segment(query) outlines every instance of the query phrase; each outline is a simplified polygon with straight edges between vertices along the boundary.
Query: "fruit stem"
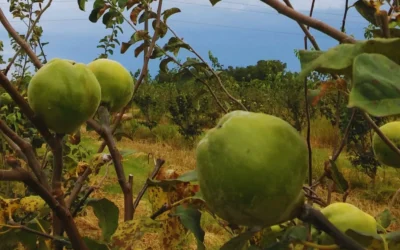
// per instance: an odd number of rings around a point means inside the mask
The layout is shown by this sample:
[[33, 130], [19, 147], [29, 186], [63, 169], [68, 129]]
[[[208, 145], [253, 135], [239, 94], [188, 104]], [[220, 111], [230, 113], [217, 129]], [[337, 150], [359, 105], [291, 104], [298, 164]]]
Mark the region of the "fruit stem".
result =
[[342, 232], [333, 225], [319, 210], [315, 209], [308, 204], [304, 204], [303, 209], [299, 217], [302, 221], [309, 223], [313, 225], [317, 228], [322, 230], [335, 239], [336, 243], [341, 247], [343, 247], [349, 250], [365, 250], [365, 248]]

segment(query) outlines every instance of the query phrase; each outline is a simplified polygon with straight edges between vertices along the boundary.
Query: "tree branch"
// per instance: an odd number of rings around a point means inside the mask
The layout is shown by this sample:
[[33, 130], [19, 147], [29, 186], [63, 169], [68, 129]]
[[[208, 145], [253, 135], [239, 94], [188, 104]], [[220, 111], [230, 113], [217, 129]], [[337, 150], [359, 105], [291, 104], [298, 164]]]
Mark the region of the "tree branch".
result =
[[321, 21], [298, 12], [287, 6], [286, 6], [277, 0], [260, 0], [264, 3], [270, 6], [276, 10], [280, 13], [296, 21], [307, 25], [327, 35], [328, 35], [342, 43], [354, 43], [357, 41], [353, 38], [345, 34]]
[[22, 38], [21, 37], [11, 25], [5, 16], [1, 8], [0, 9], [0, 21], [4, 27], [8, 32], [28, 55], [31, 59], [36, 68], [41, 68], [42, 66], [41, 62], [40, 61], [37, 57], [36, 55], [31, 49], [28, 43]]
[[[119, 152], [117, 148], [109, 126], [105, 125], [101, 125], [92, 119], [87, 120], [87, 124], [93, 128], [105, 141], [113, 160], [115, 170], [118, 178], [118, 182], [123, 192], [124, 196], [124, 217], [125, 221], [133, 219], [133, 204], [132, 189], [127, 181], [121, 160], [122, 157]], [[101, 110], [105, 107], [99, 107], [99, 113]]]
[[22, 181], [44, 200], [55, 213], [62, 222], [66, 230], [68, 236], [73, 248], [83, 250], [89, 250], [83, 241], [77, 228], [72, 217], [70, 212], [58, 203], [58, 202], [45, 187], [34, 178], [31, 173], [25, 170], [20, 167], [14, 167], [14, 170], [0, 170], [0, 180], [15, 181]]
[[0, 130], [14, 142], [19, 147], [26, 157], [28, 165], [31, 168], [35, 175], [39, 180], [42, 185], [49, 189], [50, 187], [45, 174], [41, 171], [41, 165], [39, 161], [37, 159], [32, 148], [31, 144], [27, 142], [19, 136], [12, 130], [8, 127], [4, 121], [0, 119]]
[[[25, 39], [28, 40], [36, 25], [39, 21], [43, 13], [50, 7], [53, 0], [49, 0], [49, 1], [45, 7], [40, 12], [37, 16], [37, 17], [28, 30], [25, 36]], [[11, 60], [9, 64], [7, 66], [4, 72], [4, 73], [6, 76], [8, 72], [18, 56], [24, 49], [21, 47], [14, 56]], [[40, 44], [40, 40], [39, 43], [40, 47], [41, 46]]]
[[[232, 96], [229, 92], [225, 87], [220, 78], [216, 73], [210, 66], [201, 56], [200, 54], [195, 51], [191, 45], [187, 44], [189, 48], [189, 52], [190, 51], [196, 55], [207, 67], [211, 72], [215, 78], [216, 78], [218, 83], [221, 88], [225, 93], [228, 97], [230, 99], [234, 102], [238, 104], [240, 106], [245, 110], [247, 111], [247, 108], [243, 105], [244, 104]], [[168, 26], [167, 25], [168, 28], [175, 37], [181, 42], [183, 42], [183, 40]]]
[[27, 159], [25, 155], [22, 151], [20, 147], [6, 135], [4, 133], [0, 128], [0, 133], [6, 141], [19, 157], [21, 157], [23, 160], [27, 162]]
[[82, 188], [84, 183], [88, 177], [92, 172], [91, 168], [89, 167], [87, 168], [86, 168], [83, 174], [79, 177], [75, 183], [74, 188], [73, 188], [69, 197], [66, 202], [66, 206], [69, 210], [71, 208], [72, 204], [78, 195]]
[[[150, 176], [150, 179], [156, 178], [155, 177], [158, 173], [161, 168], [165, 162], [166, 161], [162, 159], [158, 159], [155, 161], [155, 165], [153, 171]], [[141, 190], [136, 198], [133, 206], [134, 212], [139, 204], [139, 203], [146, 191], [148, 187], [147, 181], [143, 186]]]

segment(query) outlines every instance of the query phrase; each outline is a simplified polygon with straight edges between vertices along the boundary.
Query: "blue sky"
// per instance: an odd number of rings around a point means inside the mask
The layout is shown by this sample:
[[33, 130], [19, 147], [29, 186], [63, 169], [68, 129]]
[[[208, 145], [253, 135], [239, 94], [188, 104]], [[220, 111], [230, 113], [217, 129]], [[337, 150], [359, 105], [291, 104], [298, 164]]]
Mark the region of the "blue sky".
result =
[[[237, 0], [223, 0], [213, 7], [208, 0], [166, 0], [163, 5], [165, 9], [178, 6], [182, 12], [174, 15], [168, 19], [168, 23], [175, 32], [192, 46], [204, 58], [208, 58], [209, 49], [215, 55], [224, 66], [245, 66], [254, 64], [259, 60], [280, 60], [288, 65], [288, 70], [299, 71], [300, 65], [294, 54], [294, 49], [302, 49], [304, 45], [303, 34], [296, 22], [280, 14], [270, 7], [258, 0], [241, 1]], [[41, 21], [44, 31], [43, 41], [51, 42], [44, 48], [49, 59], [56, 57], [70, 59], [88, 64], [102, 51], [96, 47], [99, 40], [110, 32], [101, 22], [91, 23], [88, 19], [93, 4], [93, 0], [86, 3], [86, 12], [80, 11], [75, 0], [54, 0], [51, 7], [43, 16]], [[336, 28], [340, 29], [345, 1], [317, 0], [315, 7], [314, 17], [327, 23]], [[348, 14], [346, 28], [348, 33], [353, 35], [358, 39], [363, 39], [363, 33], [367, 23], [359, 15], [353, 7]], [[119, 47], [110, 58], [119, 61], [132, 72], [142, 67], [143, 57], [134, 58], [132, 46], [125, 54], [119, 54]], [[338, 44], [335, 40], [318, 31], [310, 29], [322, 49], [327, 49]], [[13, 19], [8, 11], [9, 5], [6, 0], [0, 0], [0, 6], [16, 29], [21, 32], [26, 33], [26, 26], [17, 19]], [[5, 43], [5, 50], [2, 54], [7, 58], [13, 56], [6, 31], [1, 27], [0, 32], [0, 39]], [[312, 0], [291, 0], [295, 9], [307, 14]], [[125, 23], [123, 27], [125, 33], [119, 36], [120, 41], [128, 41], [134, 30]], [[150, 73], [154, 76], [158, 71], [159, 60], [153, 60], [150, 64]], [[190, 54], [181, 52], [178, 57], [184, 58]], [[162, 45], [169, 39], [165, 38], [158, 42]], [[156, 12], [157, 1], [152, 7]], [[348, 4], [353, 4], [356, 0], [352, 0]], [[129, 12], [125, 12], [125, 16], [129, 17]]]

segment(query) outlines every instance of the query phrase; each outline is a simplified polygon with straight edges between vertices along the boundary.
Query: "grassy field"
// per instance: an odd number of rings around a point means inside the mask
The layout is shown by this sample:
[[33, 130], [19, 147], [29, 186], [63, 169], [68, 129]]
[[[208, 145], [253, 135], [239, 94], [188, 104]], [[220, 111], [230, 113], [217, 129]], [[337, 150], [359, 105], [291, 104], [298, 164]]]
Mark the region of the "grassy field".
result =
[[[162, 168], [174, 169], [180, 174], [195, 167], [195, 149], [182, 139], [174, 126], [167, 124], [161, 124], [152, 131], [137, 124], [133, 120], [125, 123], [126, 128], [132, 127], [131, 135], [135, 140], [123, 139], [117, 143], [120, 150], [132, 153], [125, 157], [123, 162], [126, 174], [134, 174], [134, 196], [140, 189], [153, 168], [153, 157], [148, 162], [148, 154], [151, 153], [155, 157], [163, 158], [166, 162]], [[389, 168], [380, 168], [373, 188], [370, 178], [359, 170], [351, 165], [343, 151], [338, 161], [338, 166], [350, 183], [352, 190], [346, 201], [355, 205], [371, 215], [376, 215], [386, 208], [396, 191], [400, 186], [400, 171]], [[323, 171], [324, 163], [332, 153], [332, 149], [339, 137], [337, 132], [326, 120], [317, 120], [312, 123], [311, 131], [313, 170], [313, 179], [318, 178]], [[208, 249], [218, 249], [230, 236], [211, 218], [206, 213], [202, 220], [202, 225], [206, 233], [205, 243]], [[123, 200], [113, 167], [109, 167], [105, 181], [101, 189], [97, 190], [93, 196], [104, 196], [115, 202], [122, 209]], [[101, 233], [97, 225], [97, 220], [89, 208], [88, 213], [77, 218], [82, 234], [100, 238]], [[148, 234], [141, 241], [137, 249], [163, 249], [156, 234]], [[95, 134], [90, 132], [83, 132], [82, 143], [96, 151], [101, 142]], [[145, 194], [134, 216], [151, 216], [151, 206]], [[190, 233], [181, 245], [182, 249], [196, 249], [194, 238]], [[391, 209], [394, 216], [400, 219], [400, 197]], [[326, 188], [319, 187], [317, 192], [325, 201], [327, 196]], [[341, 201], [342, 194], [332, 193], [332, 202]], [[400, 229], [400, 222], [391, 224], [390, 230]], [[104, 167], [100, 174], [100, 179], [106, 172]], [[123, 221], [122, 213], [119, 220]]]

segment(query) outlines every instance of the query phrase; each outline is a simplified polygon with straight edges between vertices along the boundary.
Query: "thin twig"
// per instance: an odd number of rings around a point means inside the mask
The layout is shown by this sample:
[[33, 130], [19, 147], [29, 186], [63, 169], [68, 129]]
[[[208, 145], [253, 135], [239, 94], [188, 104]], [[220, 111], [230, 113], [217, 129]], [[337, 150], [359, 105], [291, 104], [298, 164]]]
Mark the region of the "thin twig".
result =
[[394, 143], [383, 134], [383, 133], [371, 118], [366, 112], [362, 112], [362, 114], [367, 121], [372, 127], [373, 129], [378, 135], [390, 148], [390, 149], [398, 155], [400, 156], [400, 151]]
[[23, 139], [21, 137], [8, 127], [4, 121], [0, 119], [0, 130], [15, 143], [19, 147], [26, 157], [28, 165], [32, 170], [37, 178], [38, 178], [39, 182], [47, 188], [49, 189], [50, 187], [45, 174], [41, 171], [41, 167], [40, 163], [37, 159], [34, 152], [31, 144], [27, 142]]
[[[207, 67], [211, 72], [213, 75], [217, 80], [219, 84], [219, 85], [228, 97], [230, 99], [234, 102], [238, 104], [240, 106], [245, 110], [247, 111], [247, 108], [243, 105], [244, 104], [232, 96], [229, 92], [225, 87], [220, 78], [216, 73], [210, 66], [202, 57], [201, 55], [194, 50], [192, 46], [188, 44], [189, 51], [190, 51], [196, 55]], [[167, 25], [168, 28], [175, 37], [181, 42], [183, 42], [183, 40], [168, 26]]]
[[339, 156], [341, 152], [346, 144], [350, 130], [353, 120], [354, 122], [355, 115], [357, 111], [358, 110], [354, 109], [352, 111], [351, 117], [346, 127], [345, 132], [342, 139], [341, 143], [339, 147], [336, 151], [332, 157], [332, 161], [336, 161], [336, 160]]
[[[297, 22], [300, 27], [313, 46], [316, 50], [320, 50], [319, 46], [316, 41], [314, 37], [312, 36], [310, 32], [306, 27], [306, 26], [299, 22]], [[283, 0], [287, 6], [293, 9], [293, 7], [290, 1], [288, 0]]]
[[348, 0], [346, 0], [345, 3], [345, 7], [342, 23], [341, 30], [344, 34], [345, 32], [345, 27], [347, 15], [349, 9], [348, 4]]
[[16, 153], [16, 154], [27, 162], [27, 159], [25, 155], [22, 151], [20, 147], [12, 140], [6, 135], [4, 133], [0, 128], [0, 133], [6, 141], [10, 146]]
[[[150, 179], [156, 178], [155, 177], [158, 173], [161, 168], [165, 162], [163, 159], [158, 159], [155, 161], [155, 165], [153, 171], [150, 176]], [[137, 206], [138, 206], [140, 201], [145, 193], [148, 187], [147, 181], [143, 186], [135, 200], [133, 208], [134, 208], [134, 212], [136, 210]]]
[[[133, 203], [132, 190], [127, 181], [121, 159], [122, 157], [117, 147], [114, 139], [111, 133], [109, 126], [105, 125], [100, 125], [94, 119], [89, 119], [86, 123], [90, 126], [104, 139], [106, 143], [113, 160], [115, 170], [118, 178], [118, 182], [123, 192], [124, 196], [124, 220], [127, 221], [133, 219]], [[107, 112], [106, 108], [99, 106], [99, 112]]]
[[[39, 21], [43, 13], [50, 7], [53, 0], [49, 0], [49, 1], [44, 8], [40, 12], [37, 16], [37, 17], [31, 25], [28, 30], [25, 36], [26, 41], [28, 41], [29, 37], [33, 31], [36, 25]], [[19, 54], [24, 50], [22, 46], [21, 47], [14, 56], [11, 60], [9, 64], [7, 66], [4, 72], [5, 75], [8, 75], [7, 74], [10, 69], [12, 65], [15, 61]], [[37, 42], [39, 42], [39, 46], [41, 46], [40, 41]]]
[[91, 168], [89, 167], [87, 167], [84, 172], [77, 180], [75, 183], [74, 187], [71, 192], [66, 202], [66, 206], [69, 210], [70, 209], [72, 204], [78, 195], [82, 188], [84, 183], [89, 176], [92, 172]]
[[29, 232], [42, 237], [56, 241], [64, 245], [67, 245], [71, 244], [70, 241], [65, 240], [63, 239], [57, 238], [51, 235], [35, 230], [30, 228], [26, 226], [15, 223], [10, 222], [9, 225], [1, 225], [7, 227], [14, 229], [18, 229]]
[[14, 181], [18, 181], [23, 182], [43, 199], [56, 214], [63, 224], [67, 233], [73, 249], [89, 250], [82, 239], [80, 234], [72, 217], [69, 211], [65, 207], [61, 206], [58, 202], [53, 196], [42, 184], [37, 181], [31, 173], [24, 169], [20, 167], [15, 167], [11, 170], [0, 170], [0, 180]]
[[37, 69], [42, 67], [42, 63], [40, 61], [31, 49], [29, 45], [16, 31], [11, 25], [5, 16], [1, 8], [0, 9], [0, 21], [4, 27], [7, 31], [28, 55]]

